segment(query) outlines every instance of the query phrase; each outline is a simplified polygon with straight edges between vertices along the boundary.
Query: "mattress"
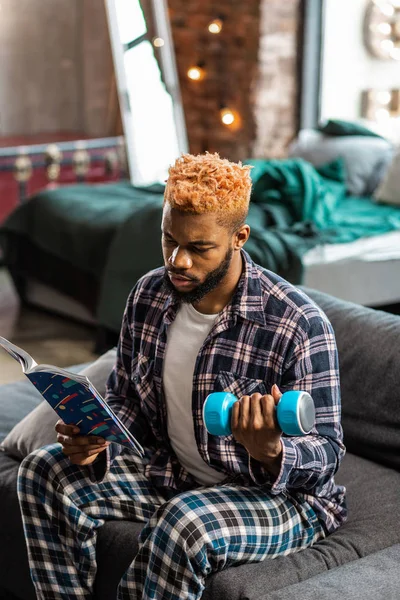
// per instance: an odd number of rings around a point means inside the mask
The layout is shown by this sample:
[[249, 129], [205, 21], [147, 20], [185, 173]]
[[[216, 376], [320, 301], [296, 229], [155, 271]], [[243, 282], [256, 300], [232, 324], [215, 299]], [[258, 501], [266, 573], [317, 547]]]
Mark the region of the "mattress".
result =
[[[400, 303], [400, 232], [396, 231], [369, 238], [363, 238], [347, 244], [330, 244], [317, 246], [307, 252], [303, 258], [305, 269], [303, 285], [332, 295], [341, 299], [372, 307]], [[27, 299], [33, 304], [92, 325], [96, 322], [93, 316], [84, 306], [53, 289], [32, 279], [28, 279], [26, 289]]]
[[400, 303], [400, 231], [394, 231], [382, 235], [359, 239], [353, 242], [344, 244], [329, 244], [317, 246], [308, 251], [303, 258], [305, 269], [303, 285], [319, 290], [345, 300], [372, 307], [396, 303]]

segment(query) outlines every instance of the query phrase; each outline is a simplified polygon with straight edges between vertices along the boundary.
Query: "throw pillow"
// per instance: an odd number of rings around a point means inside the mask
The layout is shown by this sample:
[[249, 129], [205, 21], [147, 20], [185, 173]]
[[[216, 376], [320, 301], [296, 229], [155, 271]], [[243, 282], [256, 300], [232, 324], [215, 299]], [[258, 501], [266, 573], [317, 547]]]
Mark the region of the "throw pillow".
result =
[[334, 136], [329, 136], [314, 130], [301, 130], [297, 139], [290, 145], [289, 152], [290, 157], [301, 157], [317, 167], [339, 158], [343, 158], [346, 169], [346, 189], [350, 195], [359, 196], [369, 196], [373, 194], [376, 184], [376, 170], [384, 171], [390, 163], [393, 157], [393, 147], [391, 143], [381, 137], [369, 137], [364, 135]]
[[327, 135], [338, 136], [366, 136], [382, 138], [380, 135], [372, 131], [359, 123], [355, 122], [348, 121], [336, 119], [332, 119], [326, 121], [319, 125], [318, 130], [323, 133]]
[[400, 206], [400, 149], [393, 159], [386, 172], [379, 186], [374, 195], [375, 199], [380, 202]]
[[[43, 400], [40, 404], [20, 421], [9, 433], [0, 445], [0, 448], [8, 454], [16, 458], [21, 460], [31, 452], [45, 445], [55, 443], [57, 435], [54, 429], [54, 427], [59, 417], [46, 401]], [[102, 396], [105, 395], [107, 379], [115, 363], [116, 355], [116, 350], [112, 349], [100, 357], [93, 363], [81, 371], [80, 374], [87, 376]]]

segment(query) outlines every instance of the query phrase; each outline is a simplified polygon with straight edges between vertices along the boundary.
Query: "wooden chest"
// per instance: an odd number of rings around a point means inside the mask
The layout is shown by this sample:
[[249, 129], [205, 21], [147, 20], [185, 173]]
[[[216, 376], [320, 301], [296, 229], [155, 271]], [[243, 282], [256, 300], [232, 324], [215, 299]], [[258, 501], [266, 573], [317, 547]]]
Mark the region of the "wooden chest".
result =
[[81, 182], [92, 183], [115, 181], [128, 177], [124, 140], [122, 136], [97, 139], [89, 138], [75, 134], [60, 134], [12, 137], [14, 138], [0, 138], [0, 224], [19, 203], [23, 202], [40, 189]]

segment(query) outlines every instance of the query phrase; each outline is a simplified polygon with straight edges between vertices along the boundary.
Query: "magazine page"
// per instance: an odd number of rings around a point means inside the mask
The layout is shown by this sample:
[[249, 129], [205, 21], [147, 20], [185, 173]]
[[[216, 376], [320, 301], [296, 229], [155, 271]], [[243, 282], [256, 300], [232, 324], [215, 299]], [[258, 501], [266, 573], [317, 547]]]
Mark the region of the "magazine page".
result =
[[78, 381], [84, 385], [88, 386], [89, 382], [86, 376], [58, 367], [51, 365], [41, 364], [36, 366], [30, 371], [34, 373], [44, 372], [48, 372], [59, 375], [65, 378], [69, 378]]
[[112, 410], [104, 399], [100, 395], [90, 382], [88, 379], [89, 388], [101, 404], [103, 409], [109, 414], [115, 423], [119, 426], [126, 436], [131, 442], [135, 447], [140, 456], [144, 457], [144, 449], [140, 444], [129, 431], [118, 417]]
[[81, 435], [97, 435], [109, 441], [118, 443], [135, 451], [139, 456], [143, 456], [143, 450], [139, 443], [133, 438], [107, 405], [98, 392], [90, 384], [86, 377], [76, 375], [67, 371], [62, 373], [35, 369], [26, 375], [33, 384], [66, 424], [73, 424], [79, 427]]
[[7, 340], [7, 339], [0, 336], [0, 346], [2, 346], [7, 353], [20, 363], [23, 371], [26, 374], [37, 366], [37, 363], [33, 359], [27, 352], [16, 345]]

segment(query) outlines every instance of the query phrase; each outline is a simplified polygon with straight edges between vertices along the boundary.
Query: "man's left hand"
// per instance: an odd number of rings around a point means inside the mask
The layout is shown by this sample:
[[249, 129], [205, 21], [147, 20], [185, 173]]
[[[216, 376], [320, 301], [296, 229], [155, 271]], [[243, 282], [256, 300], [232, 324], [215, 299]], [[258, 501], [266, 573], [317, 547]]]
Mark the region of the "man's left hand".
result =
[[271, 391], [271, 395], [262, 395], [259, 393], [244, 396], [233, 405], [231, 425], [234, 438], [245, 447], [250, 455], [256, 460], [267, 466], [276, 464], [280, 457], [282, 452], [281, 437], [281, 431], [278, 426], [276, 416], [276, 406], [279, 400], [282, 395], [278, 387], [274, 385]]

